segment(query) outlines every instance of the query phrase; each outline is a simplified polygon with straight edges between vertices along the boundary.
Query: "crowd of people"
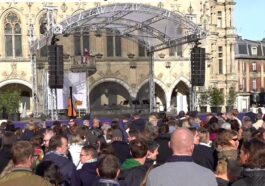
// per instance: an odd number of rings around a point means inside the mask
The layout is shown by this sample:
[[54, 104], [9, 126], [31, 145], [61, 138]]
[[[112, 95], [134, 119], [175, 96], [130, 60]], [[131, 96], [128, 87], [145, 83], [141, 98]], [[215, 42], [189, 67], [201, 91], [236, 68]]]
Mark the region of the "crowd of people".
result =
[[169, 116], [152, 113], [145, 119], [137, 112], [130, 117], [122, 116], [109, 122], [101, 123], [100, 119], [96, 117], [83, 121], [82, 125], [78, 125], [75, 119], [70, 119], [67, 125], [63, 124], [59, 121], [54, 121], [50, 127], [30, 121], [24, 129], [16, 128], [12, 121], [2, 122], [0, 130], [0, 185], [13, 186], [46, 186], [50, 185], [61, 186], [175, 186], [230, 186], [250, 186], [265, 186], [265, 116], [261, 113], [247, 113], [239, 120], [237, 109], [227, 113], [220, 113], [216, 114], [208, 113], [205, 121], [201, 121], [201, 116], [196, 112], [186, 113], [182, 111], [176, 116]]

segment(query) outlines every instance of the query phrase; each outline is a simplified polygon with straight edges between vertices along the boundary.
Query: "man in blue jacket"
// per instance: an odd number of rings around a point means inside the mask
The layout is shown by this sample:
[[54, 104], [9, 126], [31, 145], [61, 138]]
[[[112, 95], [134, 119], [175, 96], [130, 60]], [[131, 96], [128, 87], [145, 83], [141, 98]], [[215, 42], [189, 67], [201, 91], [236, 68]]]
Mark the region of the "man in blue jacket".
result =
[[45, 154], [44, 161], [51, 161], [55, 163], [60, 169], [60, 173], [61, 173], [64, 180], [64, 185], [77, 185], [70, 179], [73, 179], [74, 176], [76, 171], [76, 168], [72, 161], [67, 157], [68, 147], [68, 140], [66, 136], [58, 135], [51, 137], [49, 144], [49, 152]]

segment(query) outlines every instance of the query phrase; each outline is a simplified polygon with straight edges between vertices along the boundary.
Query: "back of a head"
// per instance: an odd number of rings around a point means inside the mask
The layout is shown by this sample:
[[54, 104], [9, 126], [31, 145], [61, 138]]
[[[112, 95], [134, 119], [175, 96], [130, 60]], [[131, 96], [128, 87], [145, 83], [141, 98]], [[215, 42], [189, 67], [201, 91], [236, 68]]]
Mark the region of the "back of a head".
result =
[[62, 183], [63, 179], [59, 168], [56, 164], [51, 161], [42, 161], [36, 168], [36, 175], [38, 175], [46, 179], [51, 183], [55, 185]]
[[116, 178], [119, 171], [120, 167], [119, 159], [116, 156], [112, 155], [106, 155], [103, 159], [98, 167], [98, 173], [101, 178], [108, 179], [114, 179]]
[[14, 163], [14, 165], [22, 164], [26, 162], [30, 156], [32, 156], [34, 152], [34, 150], [30, 142], [26, 141], [18, 141], [18, 142], [14, 144], [11, 151], [12, 155], [12, 159]]
[[247, 161], [245, 166], [252, 169], [264, 169], [265, 167], [265, 143], [262, 141], [255, 139], [254, 139], [244, 143], [243, 142], [242, 149], [244, 152], [249, 154], [249, 157]]
[[12, 147], [12, 146], [16, 141], [16, 135], [13, 133], [15, 132], [7, 131], [5, 132], [4, 133], [2, 139], [1, 148], [4, 149], [2, 148], [9, 149], [9, 151]]
[[61, 139], [63, 138], [68, 139], [64, 136], [60, 135], [56, 135], [52, 137], [49, 142], [49, 149], [50, 151], [54, 151], [58, 148], [56, 147], [60, 147], [62, 146], [62, 142]]
[[148, 148], [147, 144], [142, 140], [136, 139], [132, 141], [131, 141], [129, 145], [131, 154], [133, 158], [144, 158], [147, 154]]
[[85, 153], [89, 154], [91, 157], [91, 158], [96, 159], [94, 158], [98, 158], [98, 154], [96, 149], [91, 145], [86, 145], [82, 147], [82, 150], [86, 152]]
[[174, 155], [188, 155], [188, 156], [192, 155], [193, 150], [194, 146], [193, 140], [194, 142], [194, 137], [192, 133], [189, 129], [183, 128], [179, 128], [175, 130], [175, 131], [171, 136], [171, 138], [170, 145]]

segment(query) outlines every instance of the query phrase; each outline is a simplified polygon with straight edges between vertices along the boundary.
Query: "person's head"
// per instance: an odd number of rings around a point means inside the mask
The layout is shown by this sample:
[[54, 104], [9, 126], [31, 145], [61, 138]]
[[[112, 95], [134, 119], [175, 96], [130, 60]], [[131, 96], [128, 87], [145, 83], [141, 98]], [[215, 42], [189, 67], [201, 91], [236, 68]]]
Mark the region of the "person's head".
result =
[[170, 146], [172, 150], [174, 155], [184, 155], [191, 156], [193, 152], [194, 146], [194, 137], [192, 133], [189, 129], [183, 128], [179, 128], [171, 135]]
[[237, 149], [239, 145], [238, 137], [238, 133], [236, 131], [230, 130], [225, 130], [218, 135], [217, 144], [221, 147], [230, 147], [234, 149]]
[[2, 137], [1, 149], [3, 149], [10, 150], [15, 142], [16, 142], [16, 135], [13, 133], [15, 132], [7, 131], [5, 132], [4, 133]]
[[49, 145], [49, 150], [54, 151], [58, 152], [57, 153], [66, 155], [68, 151], [68, 140], [66, 136], [58, 135], [53, 136], [50, 140]]
[[147, 144], [142, 140], [136, 139], [132, 141], [130, 141], [129, 145], [131, 154], [133, 158], [138, 159], [142, 158], [146, 158], [148, 149], [148, 148]]
[[242, 120], [242, 128], [245, 129], [251, 128], [253, 123], [252, 122], [251, 118], [247, 116], [244, 116]]
[[98, 118], [94, 118], [93, 121], [93, 128], [99, 128], [100, 126], [100, 120]]
[[13, 146], [11, 150], [12, 158], [13, 162], [15, 166], [21, 166], [31, 168], [32, 164], [33, 166], [34, 160], [33, 156], [34, 154], [34, 150], [30, 142], [26, 141], [17, 141]]
[[158, 120], [156, 116], [156, 115], [153, 114], [149, 116], [148, 121], [148, 122], [154, 126], [157, 126]]
[[158, 129], [158, 131], [159, 135], [163, 135], [168, 133], [169, 132], [169, 128], [168, 124], [165, 124], [161, 125]]
[[198, 130], [199, 140], [200, 143], [204, 143], [208, 144], [210, 140], [210, 135], [208, 130], [206, 129], [201, 128], [201, 129]]
[[89, 120], [84, 120], [83, 122], [83, 126], [89, 127], [90, 125]]
[[46, 130], [43, 137], [43, 144], [47, 149], [49, 146], [49, 142], [51, 138], [55, 135], [53, 131], [54, 130]]
[[131, 141], [139, 138], [139, 131], [134, 129], [130, 130], [129, 129], [128, 136], [128, 141], [130, 142]]
[[120, 171], [120, 165], [119, 160], [116, 156], [112, 155], [106, 155], [101, 162], [97, 169], [97, 172], [100, 177], [104, 179], [109, 179], [113, 180], [118, 178]]
[[265, 143], [262, 141], [255, 139], [254, 139], [247, 142], [243, 143], [242, 147], [240, 151], [240, 161], [241, 165], [243, 165], [248, 168], [255, 169], [264, 169], [265, 167]]
[[237, 109], [233, 109], [231, 112], [232, 117], [237, 117], [239, 113]]
[[240, 175], [241, 172], [241, 168], [238, 161], [236, 160], [231, 160], [224, 158], [220, 159], [219, 159], [217, 164], [215, 173], [217, 177], [225, 178], [231, 182], [235, 181]]
[[189, 128], [189, 129], [192, 133], [194, 137], [194, 144], [196, 144], [196, 145], [200, 143], [200, 138], [199, 133], [197, 129], [198, 128], [192, 127]]
[[36, 168], [36, 175], [38, 175], [44, 178], [50, 182], [50, 183], [54, 185], [58, 185], [62, 183], [63, 181], [62, 175], [61, 175], [59, 167], [54, 163], [51, 161], [42, 161], [41, 164], [40, 162]]
[[83, 164], [87, 163], [91, 160], [97, 159], [98, 155], [97, 151], [96, 150], [93, 146], [89, 145], [87, 145], [83, 147], [82, 148], [80, 155], [80, 162]]
[[148, 147], [147, 158], [152, 160], [156, 160], [157, 159], [157, 155], [160, 153], [158, 152], [159, 144], [157, 142], [153, 141], [147, 143]]
[[70, 119], [69, 122], [69, 126], [72, 127], [77, 125], [77, 124], [74, 119]]

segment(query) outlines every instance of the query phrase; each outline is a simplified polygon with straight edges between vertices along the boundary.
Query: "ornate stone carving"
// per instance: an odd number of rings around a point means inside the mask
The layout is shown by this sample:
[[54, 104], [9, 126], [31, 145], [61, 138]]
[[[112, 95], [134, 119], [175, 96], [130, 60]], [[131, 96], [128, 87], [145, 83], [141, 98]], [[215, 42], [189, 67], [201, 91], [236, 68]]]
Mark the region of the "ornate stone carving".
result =
[[26, 75], [25, 71], [18, 71], [17, 69], [17, 65], [16, 63], [12, 63], [11, 66], [11, 72], [5, 71], [2, 73], [2, 77], [3, 76], [5, 80], [17, 78], [19, 79], [23, 79], [25, 80]]

